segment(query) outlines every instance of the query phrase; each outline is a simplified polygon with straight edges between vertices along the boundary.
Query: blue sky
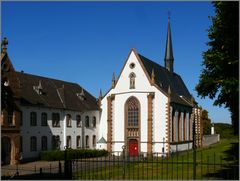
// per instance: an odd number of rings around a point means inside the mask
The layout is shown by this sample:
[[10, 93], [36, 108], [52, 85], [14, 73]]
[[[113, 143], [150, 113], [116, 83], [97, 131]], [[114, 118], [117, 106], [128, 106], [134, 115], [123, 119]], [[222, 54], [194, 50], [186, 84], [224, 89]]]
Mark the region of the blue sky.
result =
[[209, 99], [200, 99], [194, 89], [198, 82], [200, 73], [202, 68], [202, 55], [203, 51], [207, 50], [206, 42], [208, 41], [207, 30], [211, 23], [208, 17], [214, 15], [214, 10], [210, 2], [3, 2], [1, 7], [2, 9], [2, 39], [5, 35], [9, 39], [8, 52], [11, 60], [16, 70], [32, 74], [78, 83], [86, 89], [97, 98], [101, 88], [104, 94], [111, 87], [111, 79], [113, 71], [117, 77], [123, 65], [131, 48], [135, 48], [137, 52], [158, 63], [164, 66], [164, 58], [166, 38], [168, 11], [171, 13], [171, 25], [174, 59], [174, 72], [180, 74], [186, 85], [197, 101], [203, 108], [209, 111], [209, 116], [213, 122], [225, 122], [230, 123], [230, 112], [226, 109], [212, 106], [213, 101]]

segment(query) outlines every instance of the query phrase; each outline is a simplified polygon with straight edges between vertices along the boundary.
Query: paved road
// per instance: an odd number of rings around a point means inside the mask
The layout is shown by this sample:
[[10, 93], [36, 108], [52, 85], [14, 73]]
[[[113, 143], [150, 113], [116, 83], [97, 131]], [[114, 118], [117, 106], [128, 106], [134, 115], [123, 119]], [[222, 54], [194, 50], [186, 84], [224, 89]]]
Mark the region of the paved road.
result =
[[[53, 173], [57, 173], [59, 169], [59, 162], [57, 161], [51, 161], [53, 162], [45, 161], [34, 161], [36, 162], [31, 162], [22, 164], [14, 165], [7, 165], [1, 166], [1, 176], [10, 176], [14, 175], [18, 170], [19, 174], [20, 175], [24, 175], [29, 174], [38, 173], [40, 172], [40, 168], [42, 168], [42, 172], [45, 173], [43, 172]], [[64, 163], [65, 162], [61, 161], [62, 171], [64, 171]]]

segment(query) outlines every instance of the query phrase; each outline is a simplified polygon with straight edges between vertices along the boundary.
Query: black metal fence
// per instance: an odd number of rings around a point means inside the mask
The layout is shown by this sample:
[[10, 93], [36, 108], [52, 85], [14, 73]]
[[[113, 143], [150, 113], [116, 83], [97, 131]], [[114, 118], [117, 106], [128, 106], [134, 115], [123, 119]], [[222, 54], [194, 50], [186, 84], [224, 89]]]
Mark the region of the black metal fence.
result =
[[1, 179], [20, 179], [24, 180], [31, 179], [61, 179], [92, 180], [160, 180], [191, 180], [196, 179], [201, 180], [216, 179], [239, 180], [239, 165], [238, 158], [233, 158], [220, 156], [214, 153], [210, 155], [205, 155], [205, 153], [200, 150], [196, 150], [196, 157], [194, 162], [194, 152], [191, 150], [180, 153], [171, 154], [169, 157], [164, 157], [162, 153], [155, 153], [151, 155], [143, 156], [147, 154], [142, 153], [137, 157], [128, 157], [120, 152], [111, 153], [108, 156], [95, 158], [81, 158], [76, 155], [73, 157], [76, 159], [67, 160], [67, 154], [68, 150], [66, 149], [65, 153], [66, 153], [65, 161], [50, 163], [44, 166], [39, 165], [35, 165], [31, 168], [22, 166], [18, 167], [9, 168], [9, 170], [5, 170], [2, 167], [2, 174], [9, 171], [10, 174]]
[[189, 151], [184, 153], [177, 153], [169, 157], [165, 157], [160, 153], [155, 153], [146, 157], [141, 154], [140, 156], [136, 157], [124, 157], [122, 153], [112, 153], [105, 157], [97, 158], [86, 159], [82, 158], [71, 160], [71, 165], [72, 165], [70, 174], [72, 179], [85, 180], [125, 180], [136, 180], [140, 179], [143, 180], [174, 180], [213, 179], [239, 179], [239, 166], [237, 162], [229, 162], [223, 158], [219, 157], [217, 158], [214, 154], [210, 156], [205, 156], [200, 151], [196, 157], [196, 161], [194, 163], [193, 152]]

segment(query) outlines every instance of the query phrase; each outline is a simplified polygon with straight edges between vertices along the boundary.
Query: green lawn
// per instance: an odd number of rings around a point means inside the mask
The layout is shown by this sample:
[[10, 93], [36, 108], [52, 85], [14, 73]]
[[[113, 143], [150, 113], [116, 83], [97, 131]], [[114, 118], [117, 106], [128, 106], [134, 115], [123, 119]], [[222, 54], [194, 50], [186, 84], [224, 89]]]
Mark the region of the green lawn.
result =
[[[74, 174], [74, 178], [79, 179], [107, 179], [111, 180], [116, 179], [151, 179], [174, 180], [189, 180], [193, 179], [193, 151], [186, 151], [172, 156], [164, 159], [158, 158], [139, 160], [132, 161], [118, 162], [114, 165], [107, 163], [101, 167], [94, 167], [95, 162], [91, 164], [94, 165], [90, 168], [80, 168], [83, 170]], [[220, 143], [213, 145], [209, 147], [197, 150], [196, 155], [197, 164], [196, 169], [196, 179], [225, 179], [238, 178], [238, 168], [232, 169], [230, 166], [235, 164], [238, 165], [238, 160], [236, 160], [238, 151], [238, 140], [221, 140]], [[235, 158], [231, 155], [235, 154]]]

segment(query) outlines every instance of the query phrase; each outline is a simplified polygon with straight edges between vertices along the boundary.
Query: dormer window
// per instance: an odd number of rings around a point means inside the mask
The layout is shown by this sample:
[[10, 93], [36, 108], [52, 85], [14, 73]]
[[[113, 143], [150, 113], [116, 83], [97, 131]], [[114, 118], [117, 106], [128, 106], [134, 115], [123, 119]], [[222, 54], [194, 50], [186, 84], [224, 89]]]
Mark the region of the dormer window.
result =
[[130, 82], [130, 89], [135, 89], [135, 79], [136, 75], [132, 72], [129, 76]]
[[40, 80], [38, 86], [33, 86], [33, 89], [38, 93], [36, 94], [42, 95], [43, 93], [43, 88]]
[[84, 90], [82, 88], [81, 93], [76, 93], [76, 94], [81, 101], [82, 99], [82, 101], [86, 99], [85, 96]]

